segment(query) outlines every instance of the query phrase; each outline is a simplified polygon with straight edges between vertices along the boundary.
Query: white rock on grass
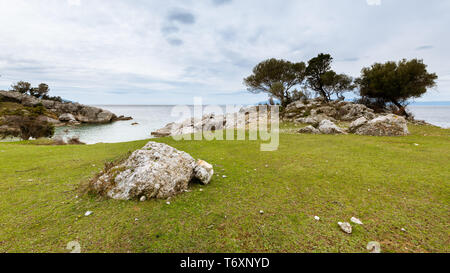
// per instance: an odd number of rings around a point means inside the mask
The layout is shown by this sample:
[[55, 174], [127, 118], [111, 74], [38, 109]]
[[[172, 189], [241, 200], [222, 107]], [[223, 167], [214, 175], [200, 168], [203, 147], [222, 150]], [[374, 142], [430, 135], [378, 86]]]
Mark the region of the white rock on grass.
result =
[[352, 226], [347, 222], [341, 223], [343, 222], [338, 222], [338, 224], [342, 230], [343, 231], [348, 234], [351, 234], [352, 232]]
[[194, 169], [195, 177], [203, 184], [209, 184], [210, 181], [214, 174], [213, 166], [210, 164], [202, 160], [198, 160], [197, 163], [196, 167]]
[[357, 218], [353, 217], [351, 218], [351, 222], [352, 222], [359, 225], [363, 225], [362, 221]]
[[314, 218], [316, 221], [320, 221], [320, 217], [316, 216]]
[[92, 215], [93, 212], [91, 211], [87, 211], [85, 214], [86, 217]]
[[205, 184], [209, 183], [213, 174], [213, 170], [211, 165], [203, 161], [196, 162], [189, 154], [178, 150], [166, 144], [154, 142], [149, 142], [143, 148], [132, 153], [130, 157], [122, 163], [108, 170], [97, 179], [91, 183], [92, 188], [98, 192], [103, 192], [107, 196], [114, 199], [123, 200], [128, 200], [140, 198], [144, 196], [148, 199], [152, 198], [165, 199], [176, 195], [185, 192], [188, 188], [189, 183], [196, 178]]
[[259, 213], [261, 214], [264, 214], [264, 211], [262, 210], [261, 209]]
[[367, 246], [367, 250], [371, 252], [372, 253], [381, 253], [381, 246], [379, 242], [373, 241], [371, 242], [369, 242]]
[[146, 201], [146, 196], [142, 196], [140, 199], [141, 203], [142, 202]]

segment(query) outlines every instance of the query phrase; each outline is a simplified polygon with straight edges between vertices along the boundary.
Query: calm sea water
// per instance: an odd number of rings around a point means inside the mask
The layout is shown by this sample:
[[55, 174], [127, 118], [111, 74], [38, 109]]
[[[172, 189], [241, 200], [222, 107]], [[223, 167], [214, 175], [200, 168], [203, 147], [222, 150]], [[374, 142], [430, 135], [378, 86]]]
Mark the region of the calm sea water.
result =
[[[101, 143], [113, 143], [147, 139], [152, 138], [151, 132], [160, 128], [171, 122], [179, 121], [179, 117], [170, 116], [173, 106], [128, 106], [109, 105], [105, 106], [98, 106], [111, 111], [117, 115], [132, 116], [134, 119], [130, 121], [121, 121], [103, 125], [85, 125], [74, 127], [61, 127], [56, 129], [55, 137], [58, 136], [68, 137], [73, 136], [79, 136], [80, 140], [88, 144]], [[450, 128], [450, 106], [410, 106], [409, 108], [414, 114], [417, 119], [421, 119], [438, 126], [446, 128]], [[138, 125], [131, 125], [134, 123], [138, 123]]]

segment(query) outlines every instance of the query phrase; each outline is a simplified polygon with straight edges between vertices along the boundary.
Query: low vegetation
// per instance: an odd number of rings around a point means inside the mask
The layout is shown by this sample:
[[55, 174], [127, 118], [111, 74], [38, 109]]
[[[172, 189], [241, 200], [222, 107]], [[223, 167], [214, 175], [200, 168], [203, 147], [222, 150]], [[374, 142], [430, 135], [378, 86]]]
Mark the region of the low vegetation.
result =
[[[70, 241], [80, 242], [82, 252], [366, 252], [367, 242], [379, 241], [383, 252], [449, 252], [450, 173], [448, 166], [450, 159], [450, 131], [430, 126], [410, 126], [411, 135], [406, 137], [370, 137], [351, 135], [334, 136], [322, 135], [302, 135], [295, 133], [298, 129], [290, 124], [281, 124], [280, 148], [275, 152], [260, 152], [260, 141], [175, 141], [171, 138], [156, 139], [214, 164], [216, 175], [208, 186], [193, 184], [189, 192], [172, 199], [169, 206], [165, 200], [135, 201], [117, 201], [81, 194], [80, 187], [101, 171], [105, 164], [125, 158], [129, 153], [145, 145], [146, 141], [111, 144], [52, 146], [35, 146], [32, 141], [0, 144], [0, 252], [68, 252], [66, 246]], [[352, 235], [343, 233], [336, 223], [349, 221], [351, 217], [358, 217], [365, 225], [354, 225]], [[92, 215], [84, 216], [87, 211], [92, 211]]]

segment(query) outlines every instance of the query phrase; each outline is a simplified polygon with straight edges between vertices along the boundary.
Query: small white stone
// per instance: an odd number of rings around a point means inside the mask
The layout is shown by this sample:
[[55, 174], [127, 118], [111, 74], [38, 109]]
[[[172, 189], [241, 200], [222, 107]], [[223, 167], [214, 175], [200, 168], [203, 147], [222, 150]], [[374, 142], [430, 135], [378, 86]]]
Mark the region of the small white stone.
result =
[[352, 233], [352, 226], [350, 224], [346, 222], [342, 223], [343, 222], [338, 222], [338, 224], [345, 233], [350, 234]]
[[227, 178], [227, 176], [225, 175], [221, 176], [224, 178]]
[[135, 218], [136, 223], [139, 219], [137, 218]]
[[168, 205], [172, 204], [168, 201], [165, 203]]
[[357, 218], [353, 217], [351, 218], [351, 222], [352, 222], [359, 225], [363, 225], [362, 221]]
[[319, 216], [315, 216], [314, 218], [316, 221], [320, 221], [320, 217]]
[[259, 213], [261, 214], [264, 214], [264, 211], [262, 210], [261, 209]]
[[406, 232], [406, 229], [405, 228], [401, 228], [401, 231]]
[[147, 199], [146, 196], [142, 196], [140, 199], [141, 202], [147, 201], [145, 200]]
[[93, 212], [91, 211], [87, 211], [85, 214], [86, 217], [91, 215]]
[[373, 242], [369, 242], [367, 246], [367, 250], [368, 250], [372, 253], [381, 253], [381, 246], [379, 242], [371, 241]]

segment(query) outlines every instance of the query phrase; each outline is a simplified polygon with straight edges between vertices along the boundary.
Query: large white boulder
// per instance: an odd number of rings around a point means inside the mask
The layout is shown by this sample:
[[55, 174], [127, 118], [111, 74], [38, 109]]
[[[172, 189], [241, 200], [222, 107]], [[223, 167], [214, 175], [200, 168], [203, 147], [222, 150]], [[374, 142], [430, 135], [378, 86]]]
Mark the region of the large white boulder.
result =
[[378, 136], [405, 136], [409, 134], [409, 132], [406, 119], [396, 115], [390, 114], [388, 115], [379, 117], [371, 120], [363, 124], [355, 129], [355, 125], [358, 125], [353, 123], [353, 128], [350, 126], [353, 130], [355, 134], [361, 135]]
[[155, 198], [164, 199], [185, 192], [188, 188], [189, 182], [196, 178], [204, 184], [208, 184], [212, 178], [213, 170], [212, 166], [203, 161], [197, 162], [188, 154], [163, 143], [149, 142], [143, 148], [132, 153], [130, 157], [122, 163], [102, 173], [100, 177], [93, 181], [91, 185], [95, 191], [114, 199], [123, 200], [140, 199], [144, 195], [146, 199]]

